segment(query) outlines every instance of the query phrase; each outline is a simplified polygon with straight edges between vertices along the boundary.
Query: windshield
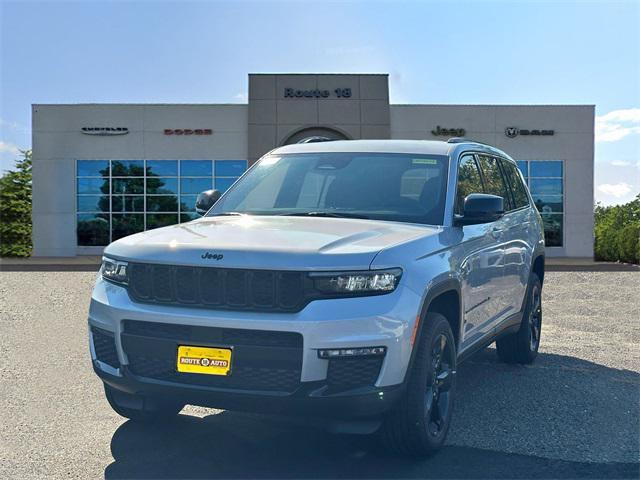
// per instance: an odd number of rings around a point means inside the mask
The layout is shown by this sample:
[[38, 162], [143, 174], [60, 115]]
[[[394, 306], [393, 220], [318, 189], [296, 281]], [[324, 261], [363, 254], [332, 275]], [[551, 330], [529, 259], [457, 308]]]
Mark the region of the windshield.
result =
[[215, 205], [209, 212], [208, 216], [241, 214], [260, 215], [287, 215], [358, 218], [441, 225], [443, 221], [448, 163], [448, 156], [381, 153], [310, 153], [266, 156], [243, 176]]

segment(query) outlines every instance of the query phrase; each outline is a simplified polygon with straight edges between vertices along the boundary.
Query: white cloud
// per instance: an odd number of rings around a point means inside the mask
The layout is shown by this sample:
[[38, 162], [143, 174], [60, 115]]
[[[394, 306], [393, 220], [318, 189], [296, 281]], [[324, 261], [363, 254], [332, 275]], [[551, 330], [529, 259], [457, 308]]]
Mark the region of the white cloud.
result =
[[17, 155], [21, 152], [20, 151], [19, 148], [15, 145], [7, 142], [1, 141], [0, 142], [0, 153], [6, 154]]
[[622, 160], [615, 160], [611, 162], [612, 167], [613, 166], [624, 167], [631, 166], [631, 162]]
[[600, 116], [596, 116], [595, 123], [595, 142], [615, 142], [630, 135], [640, 134], [640, 108], [625, 109], [615, 110]]
[[602, 184], [597, 187], [598, 190], [606, 195], [612, 196], [616, 198], [620, 198], [623, 197], [632, 191], [633, 186], [625, 182], [621, 182], [614, 184], [605, 183], [607, 184]]
[[246, 93], [241, 92], [239, 93], [235, 94], [233, 98], [238, 101], [244, 103], [248, 102], [248, 94]]

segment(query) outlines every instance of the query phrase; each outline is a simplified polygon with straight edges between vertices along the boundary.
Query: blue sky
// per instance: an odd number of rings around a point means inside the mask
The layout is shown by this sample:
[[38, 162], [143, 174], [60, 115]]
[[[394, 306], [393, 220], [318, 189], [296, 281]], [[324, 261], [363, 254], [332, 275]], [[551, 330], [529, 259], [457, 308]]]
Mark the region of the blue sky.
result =
[[624, 2], [521, 2], [517, 1], [431, 2], [203, 2], [94, 2], [1, 2], [0, 170], [10, 167], [18, 149], [30, 147], [30, 104], [35, 103], [117, 102], [208, 103], [246, 102], [248, 72], [331, 72], [390, 73], [391, 103], [451, 103], [596, 104], [596, 199], [607, 204], [629, 201], [640, 191], [640, 0]]

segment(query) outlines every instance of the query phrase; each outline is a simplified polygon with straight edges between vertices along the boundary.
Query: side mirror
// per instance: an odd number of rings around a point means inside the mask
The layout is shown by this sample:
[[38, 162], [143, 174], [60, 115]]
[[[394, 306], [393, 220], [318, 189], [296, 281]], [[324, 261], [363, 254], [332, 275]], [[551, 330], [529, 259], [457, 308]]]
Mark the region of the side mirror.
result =
[[211, 209], [218, 199], [221, 197], [222, 193], [220, 191], [213, 189], [215, 190], [208, 190], [200, 193], [197, 198], [195, 205], [195, 209], [198, 214], [202, 216], [205, 215], [208, 210]]
[[455, 219], [455, 224], [459, 226], [489, 223], [500, 219], [504, 214], [504, 202], [503, 197], [494, 195], [474, 193], [467, 196], [464, 201], [463, 214]]

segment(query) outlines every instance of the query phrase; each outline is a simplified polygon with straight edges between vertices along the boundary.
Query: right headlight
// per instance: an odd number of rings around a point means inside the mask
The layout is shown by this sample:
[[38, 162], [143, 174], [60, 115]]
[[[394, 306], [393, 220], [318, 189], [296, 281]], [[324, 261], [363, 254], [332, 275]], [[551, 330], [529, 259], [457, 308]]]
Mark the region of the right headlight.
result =
[[103, 279], [120, 285], [128, 285], [128, 262], [113, 259], [106, 257], [102, 257], [101, 273]]
[[347, 294], [365, 294], [388, 293], [393, 291], [397, 286], [403, 271], [399, 268], [393, 269], [365, 271], [339, 272], [315, 272], [310, 274], [316, 289], [324, 293]]

